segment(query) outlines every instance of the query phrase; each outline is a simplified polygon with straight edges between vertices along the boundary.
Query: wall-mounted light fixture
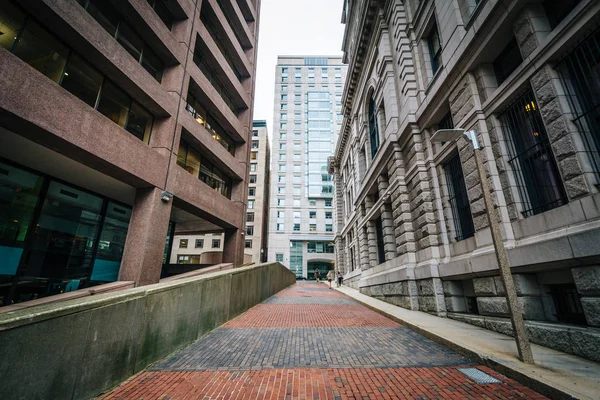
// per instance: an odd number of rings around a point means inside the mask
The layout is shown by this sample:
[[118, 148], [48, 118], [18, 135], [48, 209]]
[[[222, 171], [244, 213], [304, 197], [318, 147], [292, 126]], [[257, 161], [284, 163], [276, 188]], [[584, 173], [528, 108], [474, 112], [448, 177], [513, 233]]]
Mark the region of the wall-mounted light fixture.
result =
[[163, 191], [161, 194], [161, 201], [165, 203], [169, 202], [173, 197], [173, 194], [169, 193], [171, 192]]

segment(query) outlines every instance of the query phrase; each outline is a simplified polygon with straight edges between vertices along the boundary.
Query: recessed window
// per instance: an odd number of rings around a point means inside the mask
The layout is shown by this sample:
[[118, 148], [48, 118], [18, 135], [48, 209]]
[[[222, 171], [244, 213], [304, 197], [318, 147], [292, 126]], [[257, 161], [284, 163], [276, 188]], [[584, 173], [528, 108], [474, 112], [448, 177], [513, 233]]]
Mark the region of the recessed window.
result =
[[551, 29], [554, 29], [575, 7], [582, 0], [545, 0], [543, 3], [543, 7], [545, 11]]
[[247, 208], [250, 209], [254, 209], [255, 201], [256, 200], [248, 200], [248, 204]]
[[255, 196], [256, 188], [252, 188], [254, 187], [250, 188], [249, 187], [248, 195], [251, 196]]
[[204, 244], [204, 240], [202, 239], [196, 239], [195, 242], [195, 248], [203, 248]]
[[284, 231], [284, 223], [277, 223], [276, 228], [277, 231]]
[[508, 44], [494, 61], [493, 65], [498, 85], [505, 81], [512, 72], [516, 70], [523, 60], [516, 39], [512, 39]]
[[317, 230], [316, 225], [317, 224], [309, 224], [309, 231], [314, 232]]
[[333, 225], [331, 224], [326, 224], [325, 227], [325, 231], [328, 232], [332, 232], [333, 230]]
[[252, 241], [251, 239], [247, 239], [246, 241], [245, 239], [245, 248], [252, 248]]
[[285, 206], [285, 199], [281, 198], [278, 198], [277, 201], [277, 205], [280, 206]]
[[256, 172], [257, 168], [257, 164], [256, 163], [252, 163], [251, 165], [250, 163], [250, 172]]
[[455, 231], [455, 237], [456, 241], [461, 241], [474, 235], [474, 229], [472, 216], [470, 208], [470, 203], [467, 194], [467, 189], [465, 184], [461, 161], [457, 153], [444, 167], [448, 189], [448, 195], [452, 213]]
[[188, 239], [180, 239], [179, 246], [179, 248], [187, 248], [188, 246]]
[[254, 226], [247, 226], [246, 229], [246, 235], [251, 236], [254, 234]]
[[249, 183], [256, 183], [257, 179], [257, 175], [249, 175]]
[[332, 200], [328, 199], [329, 200], [325, 200], [325, 207], [331, 207], [332, 205]]
[[437, 24], [434, 24], [427, 38], [427, 42], [429, 50], [432, 71], [432, 75], [435, 75], [439, 69], [441, 65], [441, 58], [442, 48], [438, 30], [437, 28]]
[[312, 219], [316, 219], [316, 211], [310, 211], [309, 214], [309, 218]]
[[274, 261], [279, 262], [283, 262], [284, 258], [284, 254], [282, 253], [276, 253], [276, 260]]
[[212, 242], [212, 248], [219, 248], [221, 243], [221, 240], [219, 239], [213, 239]]
[[169, 30], [171, 30], [173, 25], [174, 20], [173, 16], [169, 10], [165, 5], [162, 0], [147, 0], [150, 5], [159, 17]]
[[309, 206], [316, 206], [316, 200], [314, 199], [310, 199], [309, 202]]
[[293, 231], [300, 231], [301, 229], [300, 230], [300, 225], [299, 223], [295, 223], [293, 226]]
[[254, 218], [255, 216], [254, 212], [248, 212], [247, 215], [247, 222], [254, 222]]

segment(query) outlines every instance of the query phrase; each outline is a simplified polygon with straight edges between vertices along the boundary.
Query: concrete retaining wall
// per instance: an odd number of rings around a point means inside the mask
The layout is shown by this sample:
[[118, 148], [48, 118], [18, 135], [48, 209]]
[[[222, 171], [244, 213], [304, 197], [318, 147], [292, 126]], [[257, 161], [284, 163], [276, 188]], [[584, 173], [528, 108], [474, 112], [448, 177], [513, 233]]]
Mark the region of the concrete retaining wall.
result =
[[267, 263], [195, 277], [46, 305], [0, 314], [0, 399], [87, 399], [116, 385], [156, 361], [193, 341], [295, 282], [295, 275], [279, 263]]

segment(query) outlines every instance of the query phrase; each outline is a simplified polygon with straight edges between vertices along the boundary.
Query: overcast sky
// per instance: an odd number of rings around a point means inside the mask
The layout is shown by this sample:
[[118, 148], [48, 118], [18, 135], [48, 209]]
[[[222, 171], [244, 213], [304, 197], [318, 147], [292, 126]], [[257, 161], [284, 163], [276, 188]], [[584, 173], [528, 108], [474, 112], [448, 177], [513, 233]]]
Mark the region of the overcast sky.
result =
[[266, 120], [270, 136], [272, 131], [274, 99], [275, 68], [278, 55], [341, 55], [341, 47], [344, 27], [341, 23], [341, 17], [343, 0], [262, 0], [260, 18], [258, 52], [257, 76], [253, 119], [258, 120]]

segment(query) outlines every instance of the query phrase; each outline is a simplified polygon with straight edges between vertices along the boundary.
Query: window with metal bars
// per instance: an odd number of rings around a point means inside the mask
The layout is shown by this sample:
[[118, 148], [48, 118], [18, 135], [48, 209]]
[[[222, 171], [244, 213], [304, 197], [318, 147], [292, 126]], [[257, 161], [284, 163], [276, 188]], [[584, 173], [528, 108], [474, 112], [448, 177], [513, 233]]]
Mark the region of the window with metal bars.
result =
[[567, 200], [564, 189], [551, 148], [535, 98], [530, 88], [526, 93], [513, 103], [500, 117], [504, 127], [509, 156], [509, 163], [512, 167], [523, 207], [522, 212], [524, 216], [531, 216], [557, 207], [566, 204]]
[[448, 190], [453, 219], [456, 241], [461, 241], [474, 235], [474, 228], [472, 216], [470, 208], [470, 203], [467, 194], [467, 189], [465, 184], [463, 171], [459, 155], [457, 153], [450, 161], [445, 164], [444, 168]]
[[589, 155], [590, 163], [599, 181], [600, 181], [600, 30], [597, 30], [564, 58], [557, 66], [562, 83], [570, 103], [572, 112], [574, 117], [573, 121], [581, 133], [582, 140]]
[[560, 322], [564, 322], [583, 325], [587, 324], [581, 301], [581, 297], [578, 292], [574, 283], [569, 283], [567, 284], [552, 284], [548, 286], [556, 308], [556, 317]]

